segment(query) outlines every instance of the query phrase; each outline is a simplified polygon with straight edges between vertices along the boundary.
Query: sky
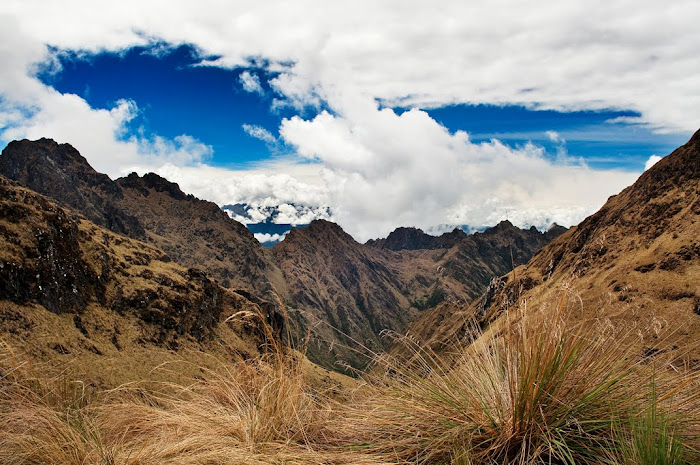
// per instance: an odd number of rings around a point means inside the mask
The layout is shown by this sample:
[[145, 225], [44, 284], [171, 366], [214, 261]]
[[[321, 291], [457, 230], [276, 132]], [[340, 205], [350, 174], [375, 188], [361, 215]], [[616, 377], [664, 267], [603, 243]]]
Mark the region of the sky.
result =
[[75, 146], [96, 169], [115, 178], [129, 173], [153, 171], [179, 184], [184, 191], [222, 205], [248, 203], [258, 221], [274, 210], [276, 222], [302, 224], [319, 217], [334, 220], [359, 241], [385, 236], [398, 226], [416, 226], [435, 234], [460, 224], [480, 228], [507, 219], [519, 226], [545, 228], [554, 222], [570, 227], [597, 210], [606, 199], [631, 183], [648, 167], [686, 141], [700, 125], [700, 64], [695, 49], [700, 40], [700, 4], [695, 1], [503, 1], [483, 2], [353, 1], [237, 2], [123, 1], [100, 4], [79, 0], [61, 2], [4, 0], [0, 11], [0, 146], [14, 139], [49, 137]]

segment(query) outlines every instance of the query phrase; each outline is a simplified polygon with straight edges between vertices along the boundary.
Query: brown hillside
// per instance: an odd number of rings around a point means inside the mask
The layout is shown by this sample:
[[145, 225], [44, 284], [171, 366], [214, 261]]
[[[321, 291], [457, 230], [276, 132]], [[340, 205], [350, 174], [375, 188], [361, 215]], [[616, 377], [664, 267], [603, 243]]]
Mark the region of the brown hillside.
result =
[[263, 308], [240, 295], [219, 286], [201, 271], [184, 268], [170, 261], [163, 252], [147, 244], [116, 234], [78, 217], [47, 199], [0, 176], [0, 339], [42, 361], [67, 362], [94, 383], [113, 385], [136, 379], [150, 379], [149, 371], [159, 363], [179, 358], [170, 351], [188, 349], [229, 357], [256, 355], [264, 339], [255, 322], [223, 322], [238, 311], [248, 311], [268, 316], [271, 322], [279, 321], [270, 308]]
[[242, 289], [275, 302], [274, 291], [284, 294], [284, 285], [280, 280], [279, 271], [253, 236], [243, 225], [231, 219], [214, 204], [183, 193], [178, 186], [152, 173], [140, 177], [135, 174], [112, 182], [108, 176], [96, 172], [70, 144], [59, 144], [48, 138], [35, 141], [26, 140], [10, 142], [0, 157], [0, 173], [11, 179], [76, 211], [90, 221], [114, 231], [152, 244], [164, 251], [180, 265], [205, 269], [226, 287]]
[[[548, 302], [563, 288], [572, 288], [576, 311], [606, 319], [612, 324], [629, 326], [630, 330], [652, 323], [653, 331], [638, 335], [642, 344], [648, 348], [661, 343], [668, 350], [680, 350], [696, 346], [700, 325], [700, 130], [689, 142], [664, 158], [646, 172], [632, 185], [613, 197], [597, 212], [541, 250], [528, 264], [494, 281], [485, 295], [471, 307], [447, 306], [436, 309], [416, 323], [412, 330], [439, 348], [469, 335], [465, 322], [474, 317], [486, 324], [508, 309], [524, 302], [531, 311]], [[694, 363], [700, 359], [695, 347]]]

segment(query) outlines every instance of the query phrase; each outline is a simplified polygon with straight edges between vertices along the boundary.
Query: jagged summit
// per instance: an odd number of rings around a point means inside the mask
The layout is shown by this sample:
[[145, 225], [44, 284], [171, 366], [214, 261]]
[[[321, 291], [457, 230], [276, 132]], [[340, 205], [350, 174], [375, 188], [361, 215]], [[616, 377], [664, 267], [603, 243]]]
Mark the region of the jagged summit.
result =
[[50, 139], [41, 139], [37, 141], [22, 140], [10, 142], [0, 156], [0, 174], [52, 199], [79, 212], [92, 222], [116, 232], [140, 239], [145, 238], [145, 232], [141, 223], [136, 217], [122, 210], [117, 204], [123, 199], [123, 191], [107, 175], [99, 173], [92, 168], [87, 161], [75, 148], [68, 144], [60, 144]]
[[141, 177], [137, 173], [133, 172], [126, 177], [118, 179], [117, 183], [125, 188], [140, 189], [144, 195], [148, 195], [149, 188], [158, 192], [164, 192], [174, 199], [179, 200], [186, 200], [195, 201], [199, 199], [190, 194], [189, 195], [182, 192], [178, 184], [171, 182], [164, 178], [152, 172], [147, 173]]
[[409, 250], [450, 248], [467, 236], [465, 232], [457, 228], [450, 232], [442, 234], [441, 236], [434, 236], [427, 234], [420, 229], [412, 227], [399, 227], [393, 231], [384, 239], [371, 240], [367, 242], [367, 245], [379, 248], [393, 250]]

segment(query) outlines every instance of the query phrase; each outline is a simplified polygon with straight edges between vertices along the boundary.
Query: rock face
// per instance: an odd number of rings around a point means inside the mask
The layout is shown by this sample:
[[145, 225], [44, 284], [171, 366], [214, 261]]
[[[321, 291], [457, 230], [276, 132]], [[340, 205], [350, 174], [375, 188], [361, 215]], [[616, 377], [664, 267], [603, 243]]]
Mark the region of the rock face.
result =
[[4, 177], [0, 177], [0, 228], [3, 245], [0, 255], [0, 295], [16, 303], [35, 302], [54, 312], [77, 311], [84, 309], [90, 299], [105, 303], [106, 287], [100, 276], [87, 264], [83, 256], [79, 253], [81, 237], [77, 220], [65, 211], [46, 199], [21, 188]]
[[[413, 331], [439, 346], [469, 332], [461, 323], [474, 316], [486, 325], [506, 310], [523, 301], [528, 302], [528, 309], [546, 305], [565, 287], [573, 289], [576, 311], [610, 320], [612, 324], [655, 329], [650, 333], [639, 333], [642, 343], [651, 346], [662, 339], [671, 351], [693, 346], [700, 329], [700, 247], [700, 130], [689, 141], [642, 174], [634, 184], [611, 198], [599, 211], [540, 250], [528, 264], [493, 282], [488, 292], [471, 306], [447, 306], [433, 310], [414, 324]], [[696, 349], [690, 362], [700, 366], [700, 355]]]

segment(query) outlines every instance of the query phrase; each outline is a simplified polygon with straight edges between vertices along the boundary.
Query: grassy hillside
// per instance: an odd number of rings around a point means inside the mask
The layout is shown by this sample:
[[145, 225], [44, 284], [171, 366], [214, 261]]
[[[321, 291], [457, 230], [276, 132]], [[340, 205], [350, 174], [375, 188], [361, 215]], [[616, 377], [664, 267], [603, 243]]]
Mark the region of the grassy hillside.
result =
[[449, 360], [404, 340], [411, 349], [410, 360], [385, 357], [376, 360], [376, 369], [357, 386], [324, 388], [305, 379], [303, 357], [279, 347], [266, 355], [202, 369], [199, 378], [187, 384], [136, 383], [105, 392], [59, 374], [49, 378], [43, 370], [3, 347], [0, 390], [0, 463], [25, 464], [51, 463], [56, 464], [94, 463], [113, 464], [512, 464], [691, 464], [700, 461], [700, 374], [662, 356], [638, 358], [634, 331], [613, 331], [600, 321], [572, 318], [572, 297], [565, 292], [544, 311], [515, 311]]

